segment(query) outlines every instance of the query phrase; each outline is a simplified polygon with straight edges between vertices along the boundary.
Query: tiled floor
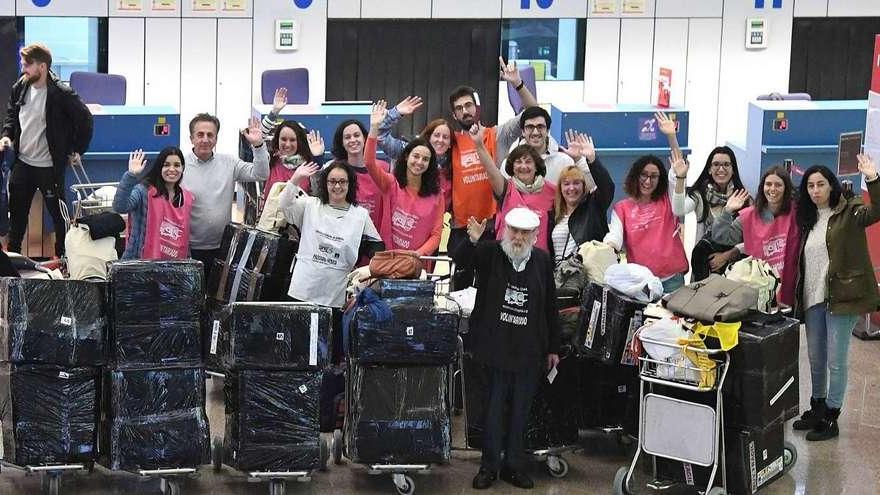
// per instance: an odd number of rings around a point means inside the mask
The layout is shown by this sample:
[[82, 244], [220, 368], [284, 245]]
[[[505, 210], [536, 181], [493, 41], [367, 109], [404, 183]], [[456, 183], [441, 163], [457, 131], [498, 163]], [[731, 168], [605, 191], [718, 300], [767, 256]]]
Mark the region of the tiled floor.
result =
[[[867, 495], [880, 493], [880, 363], [880, 342], [865, 342], [854, 339], [851, 348], [849, 386], [844, 413], [841, 419], [841, 435], [837, 440], [807, 444], [800, 433], [794, 434], [788, 424], [786, 437], [798, 447], [798, 460], [790, 472], [761, 492], [768, 495], [799, 494]], [[612, 439], [593, 435], [585, 439], [583, 450], [565, 455], [572, 468], [565, 479], [553, 479], [535, 463], [536, 494], [611, 494], [611, 482], [617, 469], [631, 460], [630, 454]], [[395, 493], [390, 476], [370, 476], [362, 468], [345, 463], [338, 466], [331, 465], [327, 472], [317, 472], [310, 483], [290, 482], [286, 493], [333, 493], [337, 495], [352, 493]], [[63, 480], [62, 494], [160, 494], [158, 482], [154, 480], [140, 481], [134, 475], [113, 473], [98, 467], [93, 474], [72, 475]], [[415, 475], [416, 493], [437, 494], [471, 493], [470, 481], [478, 468], [479, 454], [456, 450], [449, 465], [436, 468], [430, 475]], [[251, 483], [227, 469], [217, 474], [206, 465], [198, 478], [186, 481], [183, 486], [184, 494], [259, 494], [268, 492], [266, 484]], [[0, 476], [0, 495], [40, 493], [40, 479], [5, 469]], [[215, 431], [223, 431], [222, 389], [215, 384], [209, 384], [209, 416]], [[803, 338], [801, 348], [801, 403], [807, 402], [809, 395], [809, 374]], [[499, 481], [488, 493], [527, 493]], [[457, 444], [461, 444], [461, 435], [456, 435]], [[454, 426], [460, 426], [459, 418]], [[640, 493], [652, 493], [643, 489]]]

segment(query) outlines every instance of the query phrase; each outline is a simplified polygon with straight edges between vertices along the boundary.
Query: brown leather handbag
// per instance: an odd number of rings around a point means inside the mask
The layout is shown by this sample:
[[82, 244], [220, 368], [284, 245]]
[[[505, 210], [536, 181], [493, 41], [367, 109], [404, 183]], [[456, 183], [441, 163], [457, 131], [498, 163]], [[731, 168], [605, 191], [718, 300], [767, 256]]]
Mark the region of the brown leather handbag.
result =
[[423, 267], [422, 261], [416, 251], [406, 250], [389, 250], [376, 253], [371, 260], [369, 264], [371, 278], [400, 279], [416, 279], [420, 277]]

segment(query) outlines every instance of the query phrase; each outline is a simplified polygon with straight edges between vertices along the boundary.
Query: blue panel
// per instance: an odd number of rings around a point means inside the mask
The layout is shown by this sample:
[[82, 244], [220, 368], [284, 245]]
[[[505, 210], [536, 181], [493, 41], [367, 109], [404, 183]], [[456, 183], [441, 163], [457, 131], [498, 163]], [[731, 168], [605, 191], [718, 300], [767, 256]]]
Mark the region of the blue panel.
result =
[[[564, 130], [573, 129], [587, 133], [592, 137], [598, 148], [668, 148], [667, 138], [660, 133], [654, 120], [654, 113], [659, 109], [648, 105], [622, 105], [603, 107], [578, 106], [573, 108], [554, 105], [551, 110], [551, 134], [557, 141], [564, 142]], [[688, 146], [689, 119], [687, 110], [674, 108], [664, 110], [668, 113], [674, 113], [680, 124], [678, 135], [680, 145], [684, 147]]]

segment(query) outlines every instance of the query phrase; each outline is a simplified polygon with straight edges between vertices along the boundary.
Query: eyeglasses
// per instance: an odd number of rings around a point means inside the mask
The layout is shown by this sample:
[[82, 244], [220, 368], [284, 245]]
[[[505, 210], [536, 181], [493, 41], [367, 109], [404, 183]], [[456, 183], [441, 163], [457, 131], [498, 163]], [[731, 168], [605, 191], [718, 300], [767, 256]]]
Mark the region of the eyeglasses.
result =
[[455, 112], [460, 112], [464, 110], [466, 110], [471, 111], [474, 107], [475, 109], [475, 103], [471, 102], [468, 102], [463, 105], [458, 105], [453, 108], [454, 113]]
[[661, 175], [657, 174], [640, 174], [639, 176], [640, 180], [645, 181], [658, 181]]
[[712, 162], [711, 165], [713, 167], [725, 169], [729, 169], [733, 167], [731, 162]]
[[327, 184], [332, 187], [337, 186], [347, 186], [349, 182], [347, 179], [339, 179], [341, 180], [333, 179], [327, 179]]
[[542, 131], [542, 132], [547, 130], [547, 126], [543, 124], [536, 124], [538, 125], [531, 124], [527, 124], [523, 126], [525, 131], [530, 133], [536, 131]]

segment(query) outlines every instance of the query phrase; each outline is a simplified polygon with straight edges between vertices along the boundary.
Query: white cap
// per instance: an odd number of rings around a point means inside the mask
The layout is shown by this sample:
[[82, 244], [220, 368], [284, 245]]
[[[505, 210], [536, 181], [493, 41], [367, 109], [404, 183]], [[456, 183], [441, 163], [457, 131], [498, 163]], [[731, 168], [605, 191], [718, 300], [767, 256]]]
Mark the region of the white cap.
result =
[[539, 227], [540, 221], [538, 215], [528, 208], [518, 207], [510, 210], [506, 215], [504, 219], [507, 226], [523, 230], [533, 230]]

